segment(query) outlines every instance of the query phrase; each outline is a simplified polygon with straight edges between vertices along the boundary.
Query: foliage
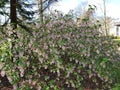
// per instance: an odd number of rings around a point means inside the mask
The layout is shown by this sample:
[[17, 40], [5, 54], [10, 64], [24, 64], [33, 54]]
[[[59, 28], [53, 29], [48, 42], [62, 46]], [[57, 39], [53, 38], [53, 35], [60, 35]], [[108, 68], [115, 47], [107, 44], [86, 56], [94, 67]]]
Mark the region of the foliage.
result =
[[112, 89], [115, 90], [119, 90], [120, 89], [120, 85], [119, 84], [117, 85]]
[[[60, 1], [58, 0], [42, 0], [43, 4], [43, 11], [50, 7], [53, 3]], [[39, 2], [39, 1], [38, 0], [38, 2]]]
[[[1, 36], [2, 40], [0, 46], [0, 60], [2, 67], [2, 71], [6, 71], [5, 72], [9, 80], [13, 86], [19, 90], [74, 90], [81, 90], [84, 86], [84, 88], [99, 89], [109, 90], [111, 88], [116, 84], [120, 83], [120, 77], [117, 75], [120, 74], [120, 70], [119, 63], [117, 63], [119, 59], [119, 52], [117, 52], [117, 47], [113, 42], [111, 38], [103, 36], [100, 34], [97, 23], [92, 23], [92, 25], [89, 21], [89, 17], [87, 20], [83, 18], [83, 23], [78, 27], [75, 22], [71, 16], [72, 15], [63, 15], [58, 13], [57, 11], [55, 16], [51, 16], [44, 22], [46, 22], [42, 27], [38, 28], [34, 26], [36, 28], [32, 30], [31, 31], [32, 35], [25, 31], [21, 28], [17, 28], [16, 31], [18, 35], [18, 37], [15, 41], [15, 45], [13, 51], [11, 51], [11, 44], [13, 41], [12, 37], [5, 38]], [[11, 59], [12, 56], [14, 56], [14, 60]], [[18, 52], [16, 53], [14, 55], [14, 52]], [[31, 27], [33, 27], [32, 24]], [[10, 31], [9, 28], [8, 31]]]
[[5, 6], [5, 4], [9, 1], [7, 0], [1, 0], [0, 2], [0, 6], [1, 8]]
[[34, 4], [32, 0], [31, 1], [25, 0], [18, 0], [17, 5], [17, 9], [19, 13], [19, 14], [25, 22], [25, 19], [27, 21], [28, 20], [32, 20], [36, 11], [34, 10], [33, 10], [35, 3]]
[[[26, 23], [25, 22], [25, 21], [28, 22], [28, 21], [31, 22], [32, 21], [34, 16], [36, 12], [34, 9], [34, 4], [32, 0], [18, 0], [15, 2], [17, 2], [16, 6], [17, 14], [17, 22], [18, 24], [22, 22]], [[0, 3], [0, 14], [1, 16], [6, 18], [6, 20], [3, 20], [3, 24], [2, 22], [3, 26], [4, 26], [8, 24], [9, 23], [10, 15], [10, 0], [1, 0]]]

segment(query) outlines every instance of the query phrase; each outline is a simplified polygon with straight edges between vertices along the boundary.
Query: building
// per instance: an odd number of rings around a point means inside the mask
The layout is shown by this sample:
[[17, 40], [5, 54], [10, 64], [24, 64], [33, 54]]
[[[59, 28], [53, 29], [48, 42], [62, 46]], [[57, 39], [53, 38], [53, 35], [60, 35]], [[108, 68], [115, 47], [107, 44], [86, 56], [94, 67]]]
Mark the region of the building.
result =
[[120, 22], [115, 22], [112, 28], [110, 29], [109, 34], [109, 35], [116, 36], [120, 37]]
[[119, 22], [115, 24], [116, 30], [116, 36], [120, 36], [120, 22]]

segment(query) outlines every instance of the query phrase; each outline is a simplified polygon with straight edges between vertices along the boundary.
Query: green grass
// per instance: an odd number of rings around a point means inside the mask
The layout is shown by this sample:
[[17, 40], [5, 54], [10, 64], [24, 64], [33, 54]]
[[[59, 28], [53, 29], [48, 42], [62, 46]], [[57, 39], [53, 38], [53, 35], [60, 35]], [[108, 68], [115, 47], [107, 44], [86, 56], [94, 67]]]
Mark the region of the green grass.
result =
[[120, 46], [120, 39], [113, 39], [114, 42], [119, 46]]
[[115, 41], [120, 41], [120, 39], [112, 39]]
[[120, 90], [120, 84], [119, 84], [115, 86], [112, 90]]

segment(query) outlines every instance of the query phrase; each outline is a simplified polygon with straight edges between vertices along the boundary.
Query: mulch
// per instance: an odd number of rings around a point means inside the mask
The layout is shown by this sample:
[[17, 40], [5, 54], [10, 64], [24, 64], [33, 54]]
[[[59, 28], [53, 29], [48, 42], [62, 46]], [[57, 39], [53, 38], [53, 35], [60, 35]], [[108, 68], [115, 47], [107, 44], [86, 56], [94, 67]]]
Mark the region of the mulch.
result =
[[0, 90], [13, 90], [13, 88], [11, 84], [9, 82], [6, 75], [3, 77], [0, 75]]
[[0, 90], [13, 90], [11, 86], [7, 87], [3, 86], [0, 86]]

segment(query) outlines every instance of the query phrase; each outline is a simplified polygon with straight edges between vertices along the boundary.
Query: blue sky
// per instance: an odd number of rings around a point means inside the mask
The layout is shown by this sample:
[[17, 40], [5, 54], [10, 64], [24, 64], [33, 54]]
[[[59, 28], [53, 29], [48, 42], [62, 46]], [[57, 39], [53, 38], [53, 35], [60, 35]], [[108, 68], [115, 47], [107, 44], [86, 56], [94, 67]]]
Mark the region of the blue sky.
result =
[[[102, 15], [103, 11], [103, 0], [61, 0], [58, 4], [57, 9], [63, 11], [65, 13], [66, 13], [71, 9], [73, 9], [77, 7], [84, 7], [83, 3], [84, 4], [86, 3], [89, 4], [93, 4], [97, 6], [97, 8], [96, 12], [98, 15]], [[115, 18], [115, 19], [120, 18], [120, 0], [106, 0], [107, 15], [108, 16]]]

